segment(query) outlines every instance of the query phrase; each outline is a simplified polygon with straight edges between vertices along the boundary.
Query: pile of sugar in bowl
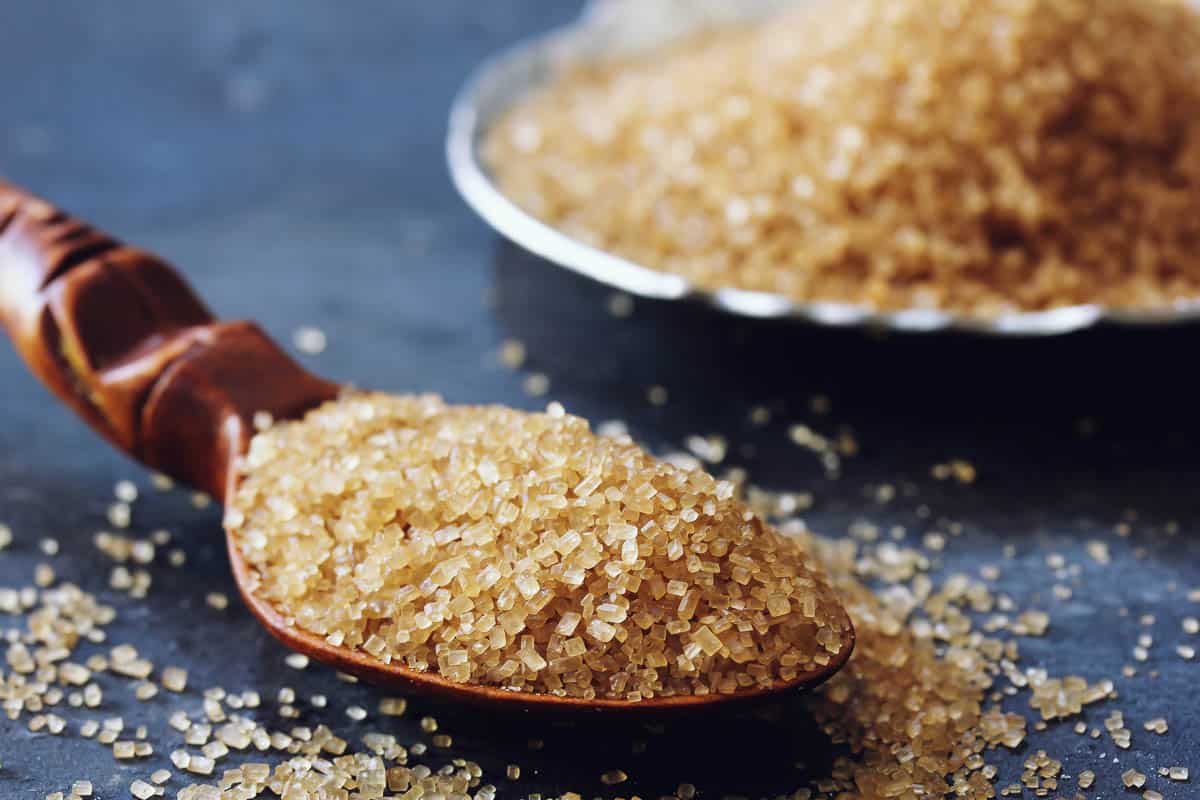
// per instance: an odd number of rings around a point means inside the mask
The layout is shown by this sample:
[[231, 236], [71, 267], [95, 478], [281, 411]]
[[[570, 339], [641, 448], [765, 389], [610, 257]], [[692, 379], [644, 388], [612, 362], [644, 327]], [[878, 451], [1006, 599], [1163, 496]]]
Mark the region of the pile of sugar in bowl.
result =
[[779, 293], [801, 301], [842, 301], [883, 309], [934, 307], [987, 317], [1005, 311], [1097, 302], [1127, 308], [1163, 306], [1200, 295], [1200, 12], [1182, 0], [949, 0], [932, 6], [922, 0], [819, 0], [758, 27], [719, 30], [645, 56], [575, 69], [523, 100], [490, 129], [483, 155], [501, 187], [517, 204], [576, 238], [648, 267], [685, 276], [702, 287], [735, 287]]

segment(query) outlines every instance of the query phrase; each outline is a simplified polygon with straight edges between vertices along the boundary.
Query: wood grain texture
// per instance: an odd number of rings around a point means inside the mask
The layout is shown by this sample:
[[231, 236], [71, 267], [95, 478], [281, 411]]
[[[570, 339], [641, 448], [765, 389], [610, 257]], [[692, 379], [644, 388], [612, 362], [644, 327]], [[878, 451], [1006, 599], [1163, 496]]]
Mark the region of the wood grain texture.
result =
[[23, 359], [35, 375], [113, 445], [155, 469], [223, 499], [233, 472], [233, 460], [249, 442], [254, 412], [267, 411], [280, 418], [294, 417], [339, 393], [338, 385], [316, 378], [300, 367], [251, 322], [219, 323], [172, 266], [150, 253], [127, 246], [27, 192], [0, 180], [0, 318]]

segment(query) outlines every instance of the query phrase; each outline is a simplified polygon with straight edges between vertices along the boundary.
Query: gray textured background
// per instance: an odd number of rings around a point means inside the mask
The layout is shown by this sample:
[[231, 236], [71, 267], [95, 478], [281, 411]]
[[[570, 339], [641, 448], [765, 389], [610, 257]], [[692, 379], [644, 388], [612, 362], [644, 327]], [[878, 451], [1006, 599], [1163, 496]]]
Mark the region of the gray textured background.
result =
[[[1122, 699], [1087, 710], [1091, 726], [1119, 707], [1134, 731], [1133, 751], [1075, 736], [1064, 723], [1030, 741], [1064, 760], [1067, 774], [1093, 768], [1101, 777], [1088, 797], [1116, 797], [1119, 772], [1185, 763], [1200, 773], [1200, 702], [1191, 687], [1200, 667], [1174, 655], [1183, 616], [1200, 612], [1183, 594], [1200, 583], [1196, 331], [1100, 332], [1051, 342], [905, 339], [731, 322], [703, 310], [639, 303], [631, 320], [614, 320], [603, 311], [607, 292], [503, 246], [453, 195], [440, 149], [450, 96], [475, 61], [512, 40], [571, 18], [574, 4], [554, 2], [208, 2], [11, 3], [0, 16], [0, 173], [177, 262], [221, 316], [256, 318], [285, 342], [298, 324], [317, 324], [330, 334], [329, 350], [304, 362], [331, 377], [383, 389], [439, 391], [453, 400], [540, 406], [520, 390], [521, 375], [497, 367], [493, 354], [505, 337], [527, 342], [531, 368], [550, 375], [553, 397], [592, 419], [622, 418], [655, 447], [678, 446], [685, 434], [721, 432], [756, 450], [732, 456], [765, 485], [814, 491], [810, 527], [837, 533], [858, 517], [907, 526], [913, 543], [927, 524], [914, 513], [922, 503], [968, 527], [938, 560], [946, 568], [975, 572], [984, 562], [1002, 566], [1001, 588], [1054, 617], [1049, 637], [1022, 641], [1023, 664], [1116, 681]], [[65, 545], [54, 566], [122, 609], [113, 639], [135, 641], [158, 662], [187, 665], [195, 688], [217, 684], [236, 689], [289, 685], [330, 695], [331, 710], [306, 720], [333, 720], [350, 737], [369, 726], [347, 721], [336, 708], [353, 703], [375, 707], [373, 690], [341, 684], [323, 669], [297, 673], [282, 666], [283, 653], [236, 603], [222, 615], [203, 605], [206, 590], [231, 591], [216, 512], [196, 513], [182, 496], [158, 496], [138, 506], [137, 528], [170, 527], [185, 544], [190, 560], [181, 571], [158, 565], [149, 602], [132, 602], [104, 589], [108, 566], [90, 546], [117, 478], [145, 476], [51, 402], [7, 348], [0, 346], [0, 519], [13, 525], [19, 541], [0, 555], [0, 586], [28, 583], [39, 536], [56, 535]], [[800, 784], [799, 758], [819, 774], [828, 749], [799, 709], [788, 708], [778, 720], [700, 719], [657, 735], [640, 728], [493, 719], [417, 701], [409, 718], [379, 725], [415, 742], [421, 713], [437, 713], [460, 755], [480, 759], [507, 798], [532, 792], [597, 791], [600, 771], [622, 767], [632, 778], [619, 792], [654, 797], [690, 780], [708, 797], [774, 795]], [[88, 776], [111, 798], [161, 763], [117, 764], [105, 748], [74, 736], [50, 737], [0, 719], [0, 798], [36, 798]], [[807, 421], [823, 432], [853, 426], [863, 447], [839, 481], [828, 481], [811, 455], [787, 443], [789, 421]], [[975, 461], [981, 480], [971, 489], [929, 480], [930, 465], [955, 455]], [[114, 687], [102, 712], [158, 722], [173, 697], [141, 705]], [[1150, 659], [1132, 681], [1120, 677], [1147, 612], [1157, 615]], [[1083, 566], [1069, 602], [1052, 597], [1051, 551]], [[1104, 569], [1082, 554], [1090, 537], [1109, 541], [1116, 563]], [[887, 506], [871, 500], [870, 487], [887, 481], [912, 488]], [[777, 423], [752, 431], [745, 412], [759, 402], [774, 407]], [[1001, 786], [1015, 779], [1028, 748], [1002, 759]], [[832, 415], [813, 418], [806, 404], [815, 391], [832, 397]], [[672, 401], [662, 410], [645, 403], [647, 385], [668, 386]], [[1193, 797], [1194, 787], [1150, 779], [1167, 798]], [[1162, 715], [1172, 724], [1166, 738], [1141, 731], [1142, 720]], [[1139, 515], [1128, 540], [1111, 532], [1131, 509]], [[503, 764], [522, 763], [526, 777], [518, 785], [503, 781]], [[1076, 431], [1080, 418], [1096, 420], [1098, 435], [1084, 440]], [[537, 754], [524, 745], [533, 735], [549, 741]], [[1016, 561], [1003, 561], [1004, 544], [1016, 547]], [[181, 702], [198, 709], [195, 690]]]

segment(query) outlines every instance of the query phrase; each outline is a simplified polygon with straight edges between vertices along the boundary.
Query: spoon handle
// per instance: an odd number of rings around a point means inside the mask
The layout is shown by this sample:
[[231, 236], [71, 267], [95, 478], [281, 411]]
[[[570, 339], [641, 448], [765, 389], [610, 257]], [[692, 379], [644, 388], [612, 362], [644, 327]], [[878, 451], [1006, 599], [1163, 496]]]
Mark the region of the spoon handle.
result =
[[174, 268], [154, 255], [126, 245], [27, 192], [0, 180], [0, 320], [29, 369], [64, 402], [116, 447], [151, 467], [223, 500], [236, 474], [235, 463], [253, 432], [252, 415], [262, 410], [277, 418], [293, 417], [338, 394], [339, 387], [303, 370], [254, 323], [217, 321]]

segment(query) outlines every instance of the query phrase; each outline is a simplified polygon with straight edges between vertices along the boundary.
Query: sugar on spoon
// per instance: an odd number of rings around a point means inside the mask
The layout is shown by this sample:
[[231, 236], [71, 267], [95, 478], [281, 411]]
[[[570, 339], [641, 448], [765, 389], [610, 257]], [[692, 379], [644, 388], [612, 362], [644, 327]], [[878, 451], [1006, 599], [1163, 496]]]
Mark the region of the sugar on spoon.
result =
[[[223, 503], [234, 496], [240, 476], [239, 462], [254, 434], [253, 416], [264, 411], [276, 420], [295, 419], [342, 394], [343, 387], [307, 373], [251, 322], [224, 322], [216, 320], [172, 266], [151, 254], [125, 245], [39, 198], [0, 180], [0, 319], [31, 371], [74, 411], [117, 448], [150, 467], [204, 491]], [[297, 652], [378, 685], [492, 708], [642, 714], [739, 703], [815, 687], [844, 666], [854, 646], [854, 630], [845, 618], [840, 649], [826, 662], [783, 680], [728, 692], [664, 695], [637, 700], [575, 697], [450, 680], [436, 672], [386, 662], [359, 649], [331, 644], [326, 638], [302, 629], [254, 590], [259, 578], [227, 524], [227, 548], [236, 583], [250, 611], [272, 635]]]

